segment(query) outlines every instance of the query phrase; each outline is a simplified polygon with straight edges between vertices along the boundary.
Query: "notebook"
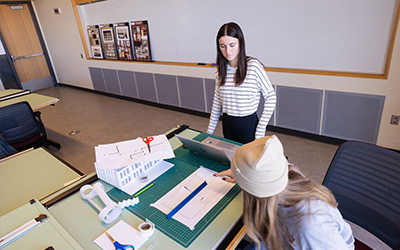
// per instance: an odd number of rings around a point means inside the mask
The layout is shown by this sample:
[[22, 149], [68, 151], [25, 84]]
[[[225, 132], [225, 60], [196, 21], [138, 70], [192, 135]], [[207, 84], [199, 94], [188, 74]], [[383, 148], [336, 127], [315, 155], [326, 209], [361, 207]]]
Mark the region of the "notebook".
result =
[[176, 135], [177, 137], [182, 143], [186, 148], [195, 153], [220, 162], [224, 164], [229, 165], [234, 153], [239, 146], [234, 144], [210, 137], [205, 138], [202, 142], [196, 141], [192, 139], [178, 135]]

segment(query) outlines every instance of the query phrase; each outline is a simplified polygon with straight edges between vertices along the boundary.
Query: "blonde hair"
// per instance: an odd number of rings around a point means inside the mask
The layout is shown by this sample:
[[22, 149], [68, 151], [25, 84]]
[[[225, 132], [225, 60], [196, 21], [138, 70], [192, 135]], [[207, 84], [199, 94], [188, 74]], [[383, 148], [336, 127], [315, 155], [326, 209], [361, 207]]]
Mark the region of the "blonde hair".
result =
[[329, 189], [306, 178], [299, 173], [293, 170], [289, 170], [289, 180], [285, 189], [280, 193], [270, 197], [262, 198], [256, 197], [242, 190], [244, 203], [243, 216], [244, 225], [245, 225], [248, 236], [255, 242], [258, 248], [262, 246], [277, 250], [283, 249], [281, 232], [279, 229], [279, 218], [277, 214], [278, 205], [285, 207], [292, 207], [303, 201], [320, 200], [325, 202], [333, 207], [337, 207], [337, 203], [332, 193]]

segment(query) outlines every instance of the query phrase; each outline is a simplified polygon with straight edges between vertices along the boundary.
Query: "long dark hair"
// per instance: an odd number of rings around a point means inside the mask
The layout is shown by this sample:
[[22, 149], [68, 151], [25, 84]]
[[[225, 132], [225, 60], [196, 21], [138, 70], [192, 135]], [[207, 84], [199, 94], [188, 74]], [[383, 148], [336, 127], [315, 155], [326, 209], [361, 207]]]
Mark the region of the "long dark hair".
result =
[[229, 22], [231, 23], [226, 23], [222, 25], [217, 34], [216, 40], [217, 50], [217, 57], [216, 62], [217, 60], [218, 74], [220, 87], [225, 84], [226, 76], [227, 65], [228, 61], [223, 55], [219, 47], [219, 39], [223, 36], [228, 36], [233, 37], [238, 39], [239, 41], [238, 67], [235, 74], [235, 83], [238, 87], [244, 80], [246, 76], [247, 70], [247, 58], [245, 50], [245, 41], [243, 33], [239, 25], [233, 22]]

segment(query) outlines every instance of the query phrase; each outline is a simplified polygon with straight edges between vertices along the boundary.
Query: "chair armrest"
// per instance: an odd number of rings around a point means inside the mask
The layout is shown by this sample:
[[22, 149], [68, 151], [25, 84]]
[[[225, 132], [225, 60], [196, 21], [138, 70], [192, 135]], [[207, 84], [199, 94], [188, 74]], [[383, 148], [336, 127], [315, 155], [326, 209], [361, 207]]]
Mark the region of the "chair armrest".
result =
[[34, 115], [39, 118], [41, 116], [41, 112], [40, 111], [36, 111], [35, 110]]
[[34, 115], [40, 122], [41, 123], [42, 123], [41, 116], [41, 112], [40, 111], [36, 111], [32, 113], [34, 114]]

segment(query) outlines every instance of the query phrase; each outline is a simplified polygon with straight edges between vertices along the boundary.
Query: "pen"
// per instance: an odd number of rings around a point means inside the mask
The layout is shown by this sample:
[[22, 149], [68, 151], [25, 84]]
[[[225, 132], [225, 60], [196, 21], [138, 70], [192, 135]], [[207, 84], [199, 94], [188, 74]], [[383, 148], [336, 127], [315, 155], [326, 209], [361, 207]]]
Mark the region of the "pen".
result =
[[146, 187], [144, 188], [134, 195], [136, 197], [140, 194], [147, 190], [148, 189], [156, 183], [157, 182], [154, 182], [152, 183]]

